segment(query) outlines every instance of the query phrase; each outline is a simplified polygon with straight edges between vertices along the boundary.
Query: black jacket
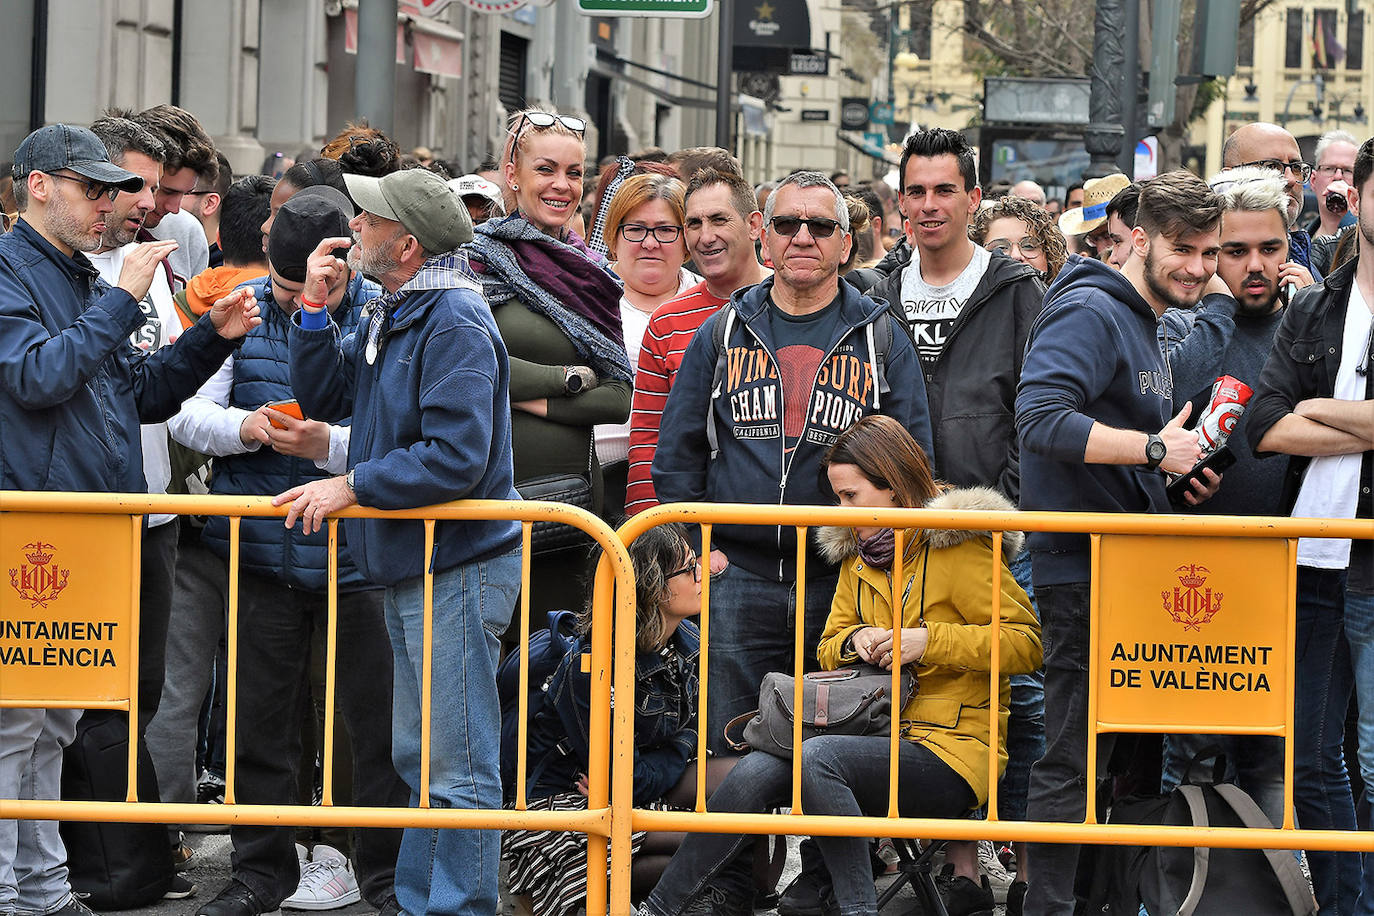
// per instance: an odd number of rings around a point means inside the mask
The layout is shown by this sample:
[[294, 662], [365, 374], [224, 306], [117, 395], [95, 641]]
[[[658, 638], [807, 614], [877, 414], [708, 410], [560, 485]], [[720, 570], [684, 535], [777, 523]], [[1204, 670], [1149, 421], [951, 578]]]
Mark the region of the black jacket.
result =
[[[1261, 452], [1258, 447], [1265, 434], [1303, 399], [1332, 396], [1341, 358], [1345, 313], [1358, 261], [1353, 259], [1319, 283], [1301, 290], [1286, 311], [1247, 413], [1249, 441], [1258, 458], [1272, 453]], [[1365, 593], [1374, 592], [1374, 540], [1354, 539], [1351, 548], [1348, 588]], [[1374, 518], [1374, 502], [1371, 498], [1371, 466], [1374, 462], [1374, 450], [1365, 450], [1361, 463], [1356, 518]], [[1284, 512], [1292, 512], [1310, 457], [1290, 456], [1283, 491]], [[1374, 373], [1365, 375], [1365, 398], [1374, 397]]]
[[[933, 370], [924, 370], [935, 449], [935, 471], [940, 478], [958, 486], [994, 486], [1015, 503], [1019, 498], [1019, 451], [1014, 420], [1016, 395], [1029, 329], [1042, 304], [1045, 290], [1035, 269], [996, 252], [957, 320]], [[869, 290], [868, 296], [890, 304], [895, 314], [902, 315], [901, 283], [909, 263]]]

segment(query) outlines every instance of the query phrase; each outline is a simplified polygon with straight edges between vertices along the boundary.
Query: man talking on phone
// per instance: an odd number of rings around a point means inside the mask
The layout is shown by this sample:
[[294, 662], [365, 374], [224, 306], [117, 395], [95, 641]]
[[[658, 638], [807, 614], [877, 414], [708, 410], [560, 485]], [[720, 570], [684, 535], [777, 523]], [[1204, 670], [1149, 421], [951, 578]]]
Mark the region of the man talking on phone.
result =
[[[1310, 274], [1288, 259], [1287, 220], [1288, 199], [1282, 179], [1266, 168], [1238, 167], [1220, 172], [1208, 182], [1221, 199], [1223, 210], [1217, 269], [1197, 309], [1170, 308], [1163, 316], [1169, 344], [1169, 360], [1176, 392], [1193, 403], [1195, 418], [1205, 412], [1215, 380], [1226, 374], [1254, 388], [1273, 344], [1292, 286], [1310, 286]], [[1182, 781], [1187, 762], [1211, 743], [1221, 746], [1238, 782], [1276, 826], [1281, 826], [1283, 810], [1283, 739], [1268, 736], [1173, 735], [1166, 740], [1164, 779], [1167, 789]], [[1283, 515], [1283, 463], [1258, 460], [1245, 443], [1247, 416], [1242, 414], [1225, 449], [1235, 460], [1218, 492], [1207, 502], [1186, 508], [1199, 514], [1268, 516]]]

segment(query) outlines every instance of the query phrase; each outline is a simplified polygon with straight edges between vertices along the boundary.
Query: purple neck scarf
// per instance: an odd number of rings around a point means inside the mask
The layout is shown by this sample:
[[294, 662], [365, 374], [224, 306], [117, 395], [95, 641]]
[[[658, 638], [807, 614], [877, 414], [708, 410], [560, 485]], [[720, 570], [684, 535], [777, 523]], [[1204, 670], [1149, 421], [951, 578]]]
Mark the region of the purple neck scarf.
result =
[[894, 559], [895, 547], [895, 536], [892, 528], [884, 528], [877, 533], [866, 539], [858, 539], [858, 551], [863, 560], [873, 567], [884, 569], [889, 569]]

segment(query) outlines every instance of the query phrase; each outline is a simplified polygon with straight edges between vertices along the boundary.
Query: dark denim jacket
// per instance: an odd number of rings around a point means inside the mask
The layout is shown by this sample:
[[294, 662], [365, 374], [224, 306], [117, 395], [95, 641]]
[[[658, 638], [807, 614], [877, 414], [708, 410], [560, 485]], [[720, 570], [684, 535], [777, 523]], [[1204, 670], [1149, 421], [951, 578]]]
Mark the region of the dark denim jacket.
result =
[[[698, 685], [699, 630], [692, 621], [682, 621], [664, 650], [636, 655], [634, 802], [638, 806], [661, 798], [678, 783], [697, 750], [696, 720]], [[589, 643], [583, 638], [576, 649], [564, 656], [548, 684], [545, 700], [529, 731], [529, 797], [541, 797], [573, 791], [579, 775], [588, 771], [588, 723], [590, 711], [590, 676], [582, 671], [580, 660]]]

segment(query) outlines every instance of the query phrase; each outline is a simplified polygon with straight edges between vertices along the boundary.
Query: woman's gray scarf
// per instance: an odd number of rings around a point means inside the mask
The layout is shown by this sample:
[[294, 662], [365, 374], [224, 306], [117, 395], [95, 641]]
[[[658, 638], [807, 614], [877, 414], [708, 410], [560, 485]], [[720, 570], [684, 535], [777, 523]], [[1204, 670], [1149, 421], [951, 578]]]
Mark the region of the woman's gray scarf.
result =
[[549, 247], [566, 249], [566, 254], [581, 258], [588, 257], [583, 252], [543, 233], [517, 214], [503, 219], [492, 220], [477, 226], [468, 249], [487, 269], [476, 271], [489, 305], [494, 307], [515, 297], [532, 311], [551, 320], [573, 344], [579, 354], [599, 377], [632, 382], [634, 375], [622, 340], [611, 340], [589, 320], [566, 306], [525, 273], [506, 241], [520, 240], [540, 243]]

